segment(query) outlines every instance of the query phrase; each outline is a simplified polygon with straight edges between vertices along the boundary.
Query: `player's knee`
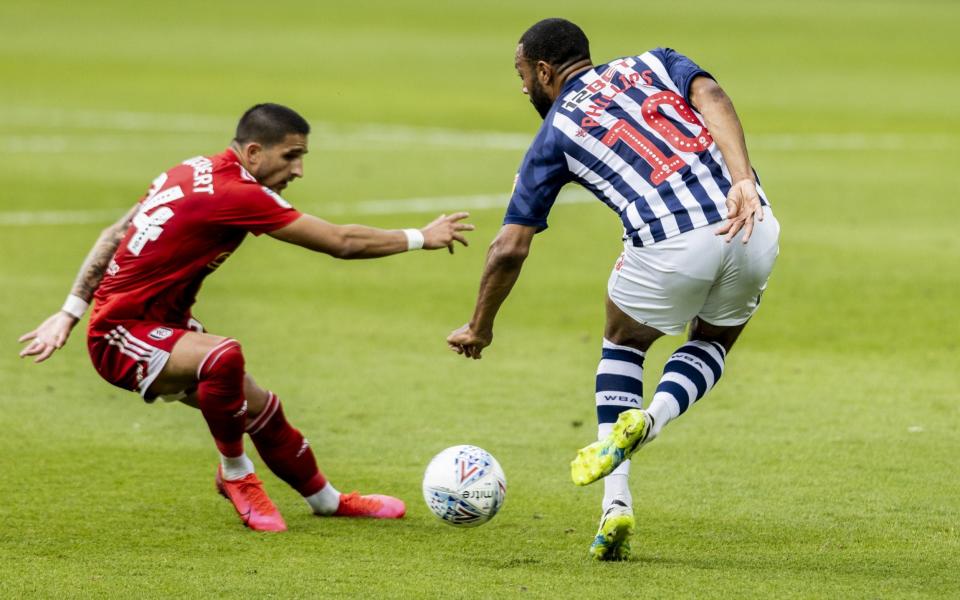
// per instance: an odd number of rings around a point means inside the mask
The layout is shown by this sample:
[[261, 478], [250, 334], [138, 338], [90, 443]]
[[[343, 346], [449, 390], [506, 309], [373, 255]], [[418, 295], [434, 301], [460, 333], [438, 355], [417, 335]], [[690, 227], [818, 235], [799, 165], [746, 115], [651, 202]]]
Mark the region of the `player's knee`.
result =
[[655, 340], [659, 338], [663, 333], [647, 325], [638, 322], [626, 314], [608, 297], [606, 305], [607, 317], [604, 333], [604, 338], [613, 344], [629, 347], [645, 353]]
[[642, 352], [646, 352], [655, 340], [663, 334], [651, 328], [646, 328], [650, 330], [638, 330], [635, 328], [608, 328], [605, 333], [604, 337], [609, 341], [616, 345], [629, 347]]
[[221, 355], [218, 364], [220, 370], [227, 372], [242, 379], [245, 371], [245, 358], [242, 351], [242, 348], [238, 342], [227, 347]]
[[240, 343], [235, 340], [228, 339], [214, 347], [205, 357], [198, 370], [198, 379], [202, 380], [217, 379], [235, 380], [242, 385], [245, 371], [245, 360]]
[[701, 318], [697, 317], [691, 322], [689, 333], [689, 339], [692, 341], [699, 341], [716, 342], [721, 344], [727, 352], [730, 352], [734, 344], [746, 325], [746, 323], [734, 326], [719, 326], [708, 323]]
[[619, 346], [623, 346], [641, 350], [639, 340], [627, 335], [612, 333], [608, 333], [604, 337], [610, 342]]

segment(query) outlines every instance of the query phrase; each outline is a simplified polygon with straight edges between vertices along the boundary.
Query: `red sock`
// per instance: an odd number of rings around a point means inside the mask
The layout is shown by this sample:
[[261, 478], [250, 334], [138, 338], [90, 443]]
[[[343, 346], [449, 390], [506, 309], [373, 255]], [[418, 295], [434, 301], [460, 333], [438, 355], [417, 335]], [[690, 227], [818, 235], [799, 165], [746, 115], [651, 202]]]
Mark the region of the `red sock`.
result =
[[297, 429], [291, 426], [286, 419], [280, 402], [276, 395], [270, 392], [268, 400], [262, 412], [247, 425], [247, 430], [261, 457], [270, 470], [302, 495], [309, 496], [321, 490], [328, 483], [319, 469], [309, 443]]
[[218, 448], [221, 454], [228, 457], [236, 457], [243, 454], [243, 436], [246, 419], [247, 406], [243, 392], [243, 384], [245, 364], [240, 345], [236, 340], [228, 339], [215, 346], [207, 355], [198, 369], [199, 383], [197, 389], [198, 404]]

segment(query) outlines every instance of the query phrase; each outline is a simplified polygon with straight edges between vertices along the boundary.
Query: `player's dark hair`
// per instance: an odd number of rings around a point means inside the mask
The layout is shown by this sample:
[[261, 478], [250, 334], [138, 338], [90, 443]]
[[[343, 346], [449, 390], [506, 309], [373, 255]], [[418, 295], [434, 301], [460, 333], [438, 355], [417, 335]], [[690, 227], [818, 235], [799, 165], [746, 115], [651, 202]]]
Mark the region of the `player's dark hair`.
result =
[[234, 140], [240, 144], [255, 142], [264, 146], [271, 146], [280, 142], [289, 134], [300, 134], [307, 135], [310, 131], [309, 123], [295, 111], [285, 106], [273, 103], [262, 103], [252, 107], [243, 114], [238, 123]]
[[521, 36], [519, 41], [523, 46], [522, 53], [525, 58], [531, 62], [544, 61], [557, 68], [562, 68], [570, 64], [583, 60], [590, 60], [589, 42], [583, 30], [575, 24], [562, 18], [550, 18], [539, 21], [532, 26]]

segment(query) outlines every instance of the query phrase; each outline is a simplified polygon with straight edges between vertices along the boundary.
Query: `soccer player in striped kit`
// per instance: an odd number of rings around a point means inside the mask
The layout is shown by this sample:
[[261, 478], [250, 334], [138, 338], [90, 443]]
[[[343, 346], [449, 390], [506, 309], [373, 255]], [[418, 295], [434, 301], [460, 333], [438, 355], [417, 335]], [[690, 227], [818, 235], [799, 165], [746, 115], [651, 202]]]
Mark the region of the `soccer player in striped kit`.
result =
[[463, 234], [474, 226], [461, 222], [468, 213], [443, 215], [422, 229], [387, 230], [359, 225], [336, 225], [294, 209], [280, 194], [291, 181], [303, 176], [303, 159], [307, 151], [309, 123], [289, 107], [269, 103], [253, 106], [240, 118], [232, 145], [218, 155], [191, 158], [157, 176], [146, 196], [115, 224], [105, 229], [83, 264], [64, 307], [19, 340], [29, 343], [20, 354], [42, 362], [62, 347], [91, 302], [95, 301], [87, 336], [89, 354], [99, 375], [112, 384], [141, 394], [148, 403], [160, 396], [199, 408], [220, 454], [215, 487], [233, 504], [243, 523], [255, 531], [285, 531], [286, 523], [264, 489], [243, 446], [247, 433], [267, 467], [302, 496], [315, 514], [322, 516], [401, 518], [406, 511], [402, 500], [383, 495], [341, 494], [321, 473], [307, 439], [287, 421], [278, 395], [259, 386], [248, 373], [243, 350], [237, 339], [208, 334], [190, 312], [203, 281], [231, 255], [249, 233], [262, 234], [339, 258], [375, 258], [418, 249], [452, 249], [455, 242], [467, 245]]
[[[547, 228], [547, 217], [562, 185], [575, 180], [618, 214], [624, 229], [624, 248], [609, 276], [605, 331], [596, 378], [598, 441], [580, 450], [570, 467], [573, 481], [582, 486], [604, 477], [605, 490], [599, 529], [589, 551], [598, 560], [622, 560], [629, 556], [634, 520], [628, 480], [630, 456], [717, 384], [732, 346], [757, 307], [778, 253], [779, 228], [749, 160], [742, 128], [731, 101], [710, 74], [673, 49], [661, 48], [594, 66], [586, 36], [578, 26], [561, 18], [539, 21], [523, 34], [516, 51], [515, 65], [529, 99], [544, 121], [522, 162], [502, 227], [489, 249], [473, 318], [447, 338], [450, 349], [475, 360], [492, 340], [495, 315], [517, 279], [535, 234]], [[643, 408], [642, 374], [645, 354], [657, 337], [681, 334], [687, 327], [690, 338], [669, 358], [648, 407]]]

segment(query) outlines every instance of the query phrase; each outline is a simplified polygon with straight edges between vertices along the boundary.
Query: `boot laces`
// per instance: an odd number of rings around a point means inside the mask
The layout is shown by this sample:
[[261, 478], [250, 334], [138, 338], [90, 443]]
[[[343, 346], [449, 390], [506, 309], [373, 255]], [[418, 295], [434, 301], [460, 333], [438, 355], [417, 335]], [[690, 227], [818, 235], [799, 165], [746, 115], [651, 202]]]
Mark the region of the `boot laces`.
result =
[[253, 474], [245, 477], [237, 482], [241, 493], [246, 497], [254, 508], [259, 512], [263, 514], [272, 514], [276, 510], [274, 505], [263, 489], [260, 481]]
[[350, 512], [368, 514], [375, 512], [382, 508], [382, 504], [379, 500], [361, 495], [356, 491], [347, 494], [343, 494], [340, 499], [341, 505]]

